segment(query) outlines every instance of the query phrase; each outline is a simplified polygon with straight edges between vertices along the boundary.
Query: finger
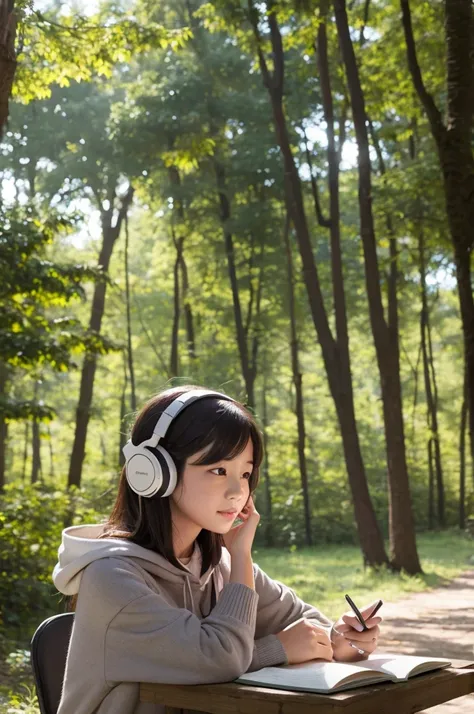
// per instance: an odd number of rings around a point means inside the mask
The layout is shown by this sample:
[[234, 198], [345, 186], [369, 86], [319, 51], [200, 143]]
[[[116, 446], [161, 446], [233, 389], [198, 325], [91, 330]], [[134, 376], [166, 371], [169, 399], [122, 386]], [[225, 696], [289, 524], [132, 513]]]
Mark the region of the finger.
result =
[[360, 623], [356, 617], [349, 614], [345, 614], [342, 616], [342, 620], [348, 625], [354, 629], [359, 632], [362, 632], [364, 628], [363, 627]]
[[355, 647], [361, 650], [366, 654], [370, 654], [375, 651], [375, 650], [377, 646], [377, 642], [363, 643], [361, 643], [355, 640], [350, 640], [350, 642], [354, 648]]
[[338, 633], [346, 634], [345, 633], [350, 631], [354, 629], [349, 625], [344, 623], [342, 624], [338, 624], [334, 626], [334, 630], [336, 631], [336, 635]]
[[346, 640], [351, 641], [358, 643], [363, 646], [370, 644], [378, 641], [378, 635], [376, 635], [367, 637], [367, 633], [355, 633], [354, 632], [355, 636], [348, 634], [345, 637]]
[[330, 645], [331, 642], [328, 634], [326, 631], [316, 627], [314, 625], [311, 631], [313, 636], [316, 640], [318, 642], [325, 645]]
[[317, 649], [316, 650], [316, 658], [321, 659], [327, 660], [328, 661], [332, 661], [333, 657], [333, 651], [331, 646], [319, 645]]
[[365, 621], [371, 614], [372, 614], [377, 605], [379, 601], [380, 600], [375, 600], [375, 601], [361, 609], [360, 611]]
[[330, 640], [327, 635], [323, 634], [319, 635], [316, 635], [316, 642], [322, 645], [323, 646], [327, 646], [331, 647], [332, 645]]
[[344, 635], [346, 639], [362, 642], [370, 642], [379, 637], [380, 631], [378, 627], [376, 627], [369, 630], [361, 633], [350, 631]]
[[366, 621], [366, 624], [369, 629], [380, 624], [383, 620], [383, 618], [378, 616], [376, 616]]

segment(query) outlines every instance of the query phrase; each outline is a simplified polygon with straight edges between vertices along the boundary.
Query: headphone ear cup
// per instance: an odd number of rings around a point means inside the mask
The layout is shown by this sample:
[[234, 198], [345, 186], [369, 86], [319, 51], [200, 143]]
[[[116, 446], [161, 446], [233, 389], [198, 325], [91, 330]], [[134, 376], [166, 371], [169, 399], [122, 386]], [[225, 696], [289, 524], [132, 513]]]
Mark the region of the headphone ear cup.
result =
[[155, 490], [149, 496], [168, 497], [174, 490], [177, 483], [177, 469], [173, 459], [167, 450], [159, 445], [155, 447], [145, 447], [145, 450], [150, 452], [153, 459], [158, 465], [160, 477], [159, 484], [157, 481]]
[[126, 473], [127, 481], [131, 489], [138, 495], [145, 497], [152, 497], [161, 487], [163, 478], [160, 463], [151, 449], [137, 445], [138, 446], [130, 445], [128, 451], [126, 465]]

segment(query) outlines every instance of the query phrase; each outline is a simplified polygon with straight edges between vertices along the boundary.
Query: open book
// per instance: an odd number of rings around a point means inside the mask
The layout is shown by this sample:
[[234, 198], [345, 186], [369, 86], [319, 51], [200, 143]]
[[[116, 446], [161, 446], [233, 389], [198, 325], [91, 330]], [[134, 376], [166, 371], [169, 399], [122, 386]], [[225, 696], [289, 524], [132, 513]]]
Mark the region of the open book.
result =
[[386, 681], [405, 681], [410, 677], [433, 670], [448, 667], [452, 662], [442, 658], [430, 658], [383, 653], [369, 655], [369, 659], [353, 664], [335, 662], [313, 661], [295, 665], [284, 665], [264, 668], [244, 675], [235, 680], [236, 683], [282, 689], [314, 692], [326, 694]]

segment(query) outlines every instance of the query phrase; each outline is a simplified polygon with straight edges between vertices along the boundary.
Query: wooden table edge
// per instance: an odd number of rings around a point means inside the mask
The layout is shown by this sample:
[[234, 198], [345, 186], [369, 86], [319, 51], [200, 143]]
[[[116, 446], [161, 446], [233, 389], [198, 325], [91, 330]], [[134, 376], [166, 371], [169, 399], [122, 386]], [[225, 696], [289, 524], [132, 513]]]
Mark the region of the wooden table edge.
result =
[[[157, 703], [180, 708], [191, 708], [190, 695], [194, 701], [194, 708], [205, 706], [203, 699], [215, 703], [210, 708], [216, 711], [218, 701], [246, 699], [249, 705], [254, 704], [257, 712], [258, 701], [267, 704], [265, 711], [273, 711], [272, 704], [276, 706], [275, 711], [280, 711], [279, 707], [284, 703], [283, 711], [295, 705], [302, 711], [317, 706], [321, 713], [343, 711], [349, 706], [354, 714], [359, 710], [368, 714], [372, 710], [376, 712], [387, 692], [397, 693], [397, 703], [401, 704], [399, 697], [406, 699], [418, 695], [421, 687], [425, 687], [429, 680], [430, 702], [433, 698], [435, 689], [438, 697], [433, 704], [427, 704], [425, 708], [474, 692], [474, 662], [463, 660], [455, 660], [449, 668], [426, 673], [408, 680], [410, 687], [406, 688], [407, 682], [395, 683], [387, 682], [329, 695], [306, 692], [242, 685], [233, 682], [201, 685], [171, 685], [147, 683], [140, 683], [140, 701]], [[457, 680], [458, 690], [455, 697], [444, 696], [442, 690], [449, 682], [449, 693], [452, 694], [452, 686]], [[239, 711], [239, 707], [235, 707], [226, 711]]]

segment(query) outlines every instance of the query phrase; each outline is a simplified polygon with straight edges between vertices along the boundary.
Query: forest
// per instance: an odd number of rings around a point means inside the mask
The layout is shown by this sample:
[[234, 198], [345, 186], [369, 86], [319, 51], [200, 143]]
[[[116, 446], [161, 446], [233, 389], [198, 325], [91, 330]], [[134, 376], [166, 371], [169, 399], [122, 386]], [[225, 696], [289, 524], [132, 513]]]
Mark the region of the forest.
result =
[[[50, 575], [63, 525], [105, 517], [113, 502], [131, 421], [143, 402], [165, 386], [191, 383], [221, 390], [245, 403], [255, 413], [267, 447], [255, 503], [263, 517], [256, 536], [259, 547], [291, 549], [332, 544], [356, 544], [365, 566], [422, 574], [417, 537], [432, 531], [474, 532], [474, 307], [471, 272], [474, 237], [473, 70], [474, 21], [471, 0], [279, 0], [257, 3], [252, 0], [127, 0], [88, 2], [0, 0], [0, 538], [2, 617], [15, 625], [21, 608], [50, 596]], [[12, 572], [19, 588], [12, 596]], [[10, 621], [2, 610], [10, 602]]]

